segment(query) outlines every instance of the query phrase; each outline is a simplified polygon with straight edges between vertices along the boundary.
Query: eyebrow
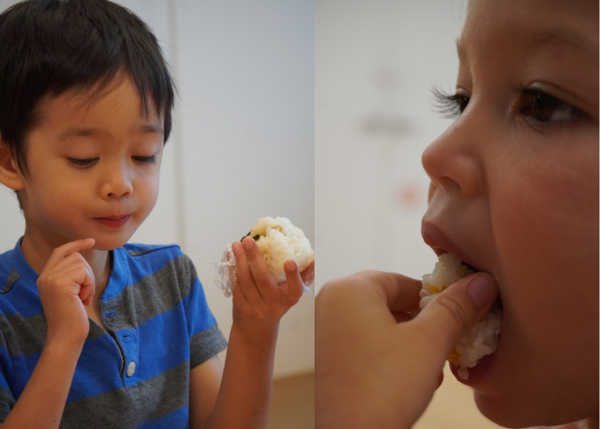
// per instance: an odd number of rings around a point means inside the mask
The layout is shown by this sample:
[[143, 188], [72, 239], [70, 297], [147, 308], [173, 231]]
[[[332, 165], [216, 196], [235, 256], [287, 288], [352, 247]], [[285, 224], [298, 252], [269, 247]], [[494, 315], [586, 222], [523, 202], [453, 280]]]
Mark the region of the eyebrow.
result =
[[[63, 141], [71, 137], [91, 137], [99, 135], [103, 133], [102, 129], [98, 128], [87, 128], [71, 127], [66, 130], [58, 135], [59, 140]], [[164, 130], [160, 125], [148, 124], [142, 124], [138, 129], [138, 134], [157, 134], [164, 135]]]

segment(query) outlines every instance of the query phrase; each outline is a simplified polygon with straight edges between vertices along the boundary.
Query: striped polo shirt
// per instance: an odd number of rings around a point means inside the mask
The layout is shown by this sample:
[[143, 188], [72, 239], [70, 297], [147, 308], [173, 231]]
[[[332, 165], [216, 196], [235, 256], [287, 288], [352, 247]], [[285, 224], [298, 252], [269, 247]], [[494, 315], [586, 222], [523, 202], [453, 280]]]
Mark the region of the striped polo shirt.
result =
[[[113, 268], [105, 291], [100, 300], [101, 318], [109, 333], [90, 319], [90, 331], [77, 365], [60, 428], [186, 428], [188, 424], [189, 382], [190, 370], [225, 349], [227, 344], [206, 302], [204, 292], [192, 263], [176, 245], [158, 246], [128, 244], [112, 252]], [[38, 275], [27, 263], [21, 251], [19, 241], [14, 249], [0, 255], [0, 421], [5, 419], [24, 389], [38, 360], [45, 343], [47, 326], [36, 285]]]

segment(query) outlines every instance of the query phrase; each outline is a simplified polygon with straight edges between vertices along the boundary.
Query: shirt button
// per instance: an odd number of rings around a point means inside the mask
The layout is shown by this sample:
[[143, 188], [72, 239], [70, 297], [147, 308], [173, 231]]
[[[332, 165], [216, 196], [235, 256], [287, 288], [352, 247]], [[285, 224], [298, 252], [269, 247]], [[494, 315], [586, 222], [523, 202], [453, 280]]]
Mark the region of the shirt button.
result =
[[127, 370], [127, 376], [130, 377], [134, 374], [136, 369], [136, 365], [135, 362], [132, 362], [128, 365]]

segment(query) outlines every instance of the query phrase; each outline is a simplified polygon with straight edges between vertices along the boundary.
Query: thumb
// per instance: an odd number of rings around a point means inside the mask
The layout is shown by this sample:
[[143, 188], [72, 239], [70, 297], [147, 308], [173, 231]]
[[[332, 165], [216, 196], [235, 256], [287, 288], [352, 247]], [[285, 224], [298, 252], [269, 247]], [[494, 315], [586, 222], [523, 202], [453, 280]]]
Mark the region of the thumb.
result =
[[419, 320], [423, 335], [429, 340], [430, 344], [436, 344], [435, 354], [445, 360], [455, 344], [459, 342], [487, 312], [495, 300], [498, 294], [498, 288], [496, 280], [490, 275], [486, 273], [477, 273], [458, 281], [442, 292], [421, 311], [415, 321]]

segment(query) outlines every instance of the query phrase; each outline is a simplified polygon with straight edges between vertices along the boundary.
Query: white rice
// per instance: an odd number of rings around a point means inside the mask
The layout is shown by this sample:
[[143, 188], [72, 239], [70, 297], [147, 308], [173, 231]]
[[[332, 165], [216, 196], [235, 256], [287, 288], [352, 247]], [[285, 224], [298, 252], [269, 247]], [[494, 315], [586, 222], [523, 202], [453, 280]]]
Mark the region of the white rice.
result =
[[[247, 235], [255, 239], [261, 254], [264, 258], [270, 271], [280, 283], [286, 280], [283, 268], [284, 262], [290, 259], [298, 263], [300, 273], [307, 268], [315, 259], [314, 253], [308, 240], [302, 230], [292, 225], [289, 219], [281, 217], [274, 218], [266, 217], [260, 219]], [[236, 260], [233, 252], [231, 243], [229, 243], [223, 254], [221, 261], [216, 263], [210, 262], [215, 265], [214, 282], [221, 289], [226, 297], [230, 297], [237, 273], [235, 264]], [[310, 296], [314, 296], [314, 286], [312, 282], [304, 286], [304, 289]]]
[[[448, 359], [452, 363], [459, 367], [457, 372], [462, 379], [468, 379], [469, 374], [468, 369], [477, 365], [482, 357], [494, 353], [498, 346], [502, 320], [502, 310], [495, 304], [486, 314], [460, 342], [456, 344]], [[423, 308], [434, 299], [436, 295], [460, 279], [474, 273], [455, 256], [446, 253], [440, 256], [432, 273], [424, 275], [422, 285], [420, 307]]]
[[251, 229], [248, 235], [256, 240], [260, 251], [264, 258], [270, 271], [277, 278], [278, 282], [282, 282], [286, 279], [283, 267], [284, 262], [291, 259], [297, 262], [301, 272], [310, 265], [314, 260], [314, 253], [308, 240], [302, 230], [291, 224], [289, 219], [282, 217], [265, 217], [258, 220], [257, 224]]

